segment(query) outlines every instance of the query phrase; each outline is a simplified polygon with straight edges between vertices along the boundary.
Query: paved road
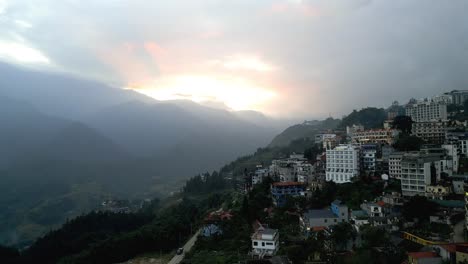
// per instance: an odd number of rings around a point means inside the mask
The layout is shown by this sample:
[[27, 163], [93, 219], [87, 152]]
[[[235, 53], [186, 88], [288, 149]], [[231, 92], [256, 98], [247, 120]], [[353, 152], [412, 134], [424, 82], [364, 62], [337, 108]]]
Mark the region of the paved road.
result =
[[463, 220], [454, 225], [454, 232], [453, 241], [456, 242], [465, 242], [464, 240], [464, 236], [465, 220]]
[[168, 264], [179, 264], [183, 259], [185, 255], [185, 252], [189, 252], [195, 243], [199, 234], [200, 234], [201, 230], [198, 230], [186, 243], [183, 247], [184, 251], [184, 254], [180, 255], [176, 255], [172, 258]]

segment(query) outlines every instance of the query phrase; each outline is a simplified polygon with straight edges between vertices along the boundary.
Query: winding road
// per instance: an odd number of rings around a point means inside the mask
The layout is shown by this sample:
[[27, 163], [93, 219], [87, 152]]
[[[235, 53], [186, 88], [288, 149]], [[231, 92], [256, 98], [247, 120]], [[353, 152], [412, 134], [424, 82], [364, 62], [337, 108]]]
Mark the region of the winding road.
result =
[[184, 251], [184, 253], [180, 255], [176, 255], [170, 260], [168, 264], [178, 264], [184, 259], [185, 253], [185, 252], [189, 252], [194, 245], [197, 239], [197, 238], [201, 231], [201, 229], [200, 229], [189, 239], [183, 247]]

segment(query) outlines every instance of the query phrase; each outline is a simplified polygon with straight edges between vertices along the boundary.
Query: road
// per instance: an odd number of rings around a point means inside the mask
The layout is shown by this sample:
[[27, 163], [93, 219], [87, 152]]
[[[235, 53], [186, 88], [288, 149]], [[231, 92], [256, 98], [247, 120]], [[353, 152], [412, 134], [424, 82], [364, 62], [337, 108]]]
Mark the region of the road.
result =
[[201, 229], [200, 229], [189, 239], [183, 247], [184, 251], [184, 253], [180, 255], [176, 255], [172, 258], [168, 264], [178, 264], [184, 259], [185, 253], [185, 252], [189, 252], [194, 245], [197, 239], [197, 238], [201, 231]]
[[464, 240], [464, 236], [465, 220], [463, 220], [454, 225], [454, 231], [453, 242], [465, 242]]

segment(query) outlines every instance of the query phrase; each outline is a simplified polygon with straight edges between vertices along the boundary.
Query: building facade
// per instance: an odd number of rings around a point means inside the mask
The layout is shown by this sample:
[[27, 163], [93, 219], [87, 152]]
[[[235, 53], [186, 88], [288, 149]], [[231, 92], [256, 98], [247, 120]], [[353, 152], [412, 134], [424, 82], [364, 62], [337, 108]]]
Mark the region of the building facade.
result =
[[339, 145], [334, 149], [326, 151], [326, 181], [332, 181], [336, 183], [342, 183], [351, 182], [352, 178], [359, 176], [360, 172], [360, 150], [358, 147], [351, 145]]
[[395, 129], [372, 129], [370, 130], [364, 130], [356, 131], [352, 134], [351, 139], [352, 144], [386, 144], [391, 145], [395, 143], [395, 141], [399, 134], [399, 131]]
[[422, 139], [427, 143], [434, 144], [442, 144], [445, 142], [446, 134], [448, 129], [447, 126], [447, 122], [441, 121], [433, 121], [429, 122], [419, 122], [413, 123], [412, 128], [412, 135], [416, 136]]
[[411, 103], [406, 106], [405, 111], [407, 116], [411, 117], [414, 122], [424, 122], [437, 121], [441, 120], [444, 121], [448, 119], [447, 112], [447, 104], [444, 102], [435, 102], [431, 100], [425, 100], [419, 102]]
[[252, 247], [252, 254], [259, 257], [261, 259], [265, 257], [270, 257], [275, 255], [279, 248], [279, 234], [278, 230], [274, 229], [267, 228], [260, 226], [251, 237]]
[[295, 197], [300, 195], [305, 192], [307, 183], [297, 182], [276, 182], [271, 184], [271, 193], [273, 200], [273, 202], [275, 205], [280, 207], [285, 205], [288, 196], [290, 196]]

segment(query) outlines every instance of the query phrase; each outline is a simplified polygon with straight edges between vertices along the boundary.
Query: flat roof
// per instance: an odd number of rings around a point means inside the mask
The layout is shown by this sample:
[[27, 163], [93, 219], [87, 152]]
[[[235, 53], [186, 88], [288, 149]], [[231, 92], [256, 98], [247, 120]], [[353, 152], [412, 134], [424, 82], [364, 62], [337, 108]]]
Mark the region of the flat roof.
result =
[[325, 209], [313, 209], [315, 210], [310, 210], [305, 213], [304, 216], [304, 217], [309, 219], [324, 218], [336, 218], [336, 216], [331, 210]]

